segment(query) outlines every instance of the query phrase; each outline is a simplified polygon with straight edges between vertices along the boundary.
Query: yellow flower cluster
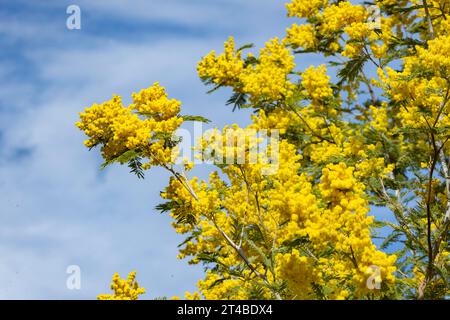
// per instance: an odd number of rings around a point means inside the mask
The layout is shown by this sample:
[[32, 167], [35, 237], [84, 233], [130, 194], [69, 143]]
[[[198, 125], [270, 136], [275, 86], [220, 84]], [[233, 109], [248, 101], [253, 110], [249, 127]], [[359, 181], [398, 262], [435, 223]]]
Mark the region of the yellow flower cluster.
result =
[[[212, 82], [220, 85], [231, 86], [237, 92], [248, 94], [252, 102], [265, 101], [270, 102], [283, 99], [289, 96], [293, 87], [288, 78], [289, 73], [293, 70], [295, 66], [293, 57], [288, 49], [276, 38], [266, 43], [265, 47], [260, 50], [260, 56], [256, 64], [249, 63], [245, 67], [240, 52], [235, 53], [233, 38], [230, 38], [229, 42], [225, 44], [225, 53], [216, 58], [214, 51], [201, 60], [198, 65], [198, 71], [199, 75], [203, 80]], [[250, 57], [254, 58], [251, 54]]]
[[371, 33], [371, 29], [370, 29], [368, 24], [364, 22], [356, 22], [349, 25], [344, 28], [344, 31], [351, 39], [356, 40], [361, 40], [366, 37], [368, 37]]
[[241, 51], [236, 52], [234, 40], [231, 36], [228, 41], [224, 45], [225, 52], [216, 57], [215, 51], [213, 51], [206, 56], [198, 63], [197, 70], [201, 79], [209, 80], [217, 84], [229, 86], [234, 86], [238, 80], [244, 68], [244, 62], [241, 57]]
[[153, 86], [132, 95], [133, 103], [127, 107], [123, 106], [121, 97], [115, 96], [110, 100], [99, 105], [95, 104], [80, 113], [80, 121], [76, 123], [77, 127], [85, 132], [89, 139], [85, 141], [86, 147], [91, 148], [100, 144], [102, 155], [106, 160], [111, 160], [130, 150], [138, 150], [143, 155], [150, 159], [149, 165], [172, 161], [172, 149], [166, 145], [166, 139], [182, 124], [183, 120], [178, 114], [180, 110], [180, 101], [168, 99], [165, 89], [156, 82]]
[[379, 178], [380, 177], [387, 177], [394, 170], [395, 166], [394, 164], [390, 164], [385, 167], [385, 162], [384, 158], [371, 158], [362, 161], [356, 165], [357, 172], [355, 172], [355, 176], [360, 177], [370, 177], [370, 176]]
[[307, 94], [311, 99], [315, 103], [319, 103], [327, 99], [332, 96], [332, 90], [329, 83], [330, 77], [326, 73], [326, 65], [321, 65], [316, 68], [313, 66], [309, 67], [302, 75], [303, 80], [301, 84], [304, 87]]
[[[351, 58], [360, 54], [364, 46], [363, 40], [371, 35], [372, 31], [368, 24], [364, 22], [355, 22], [345, 27], [344, 32], [349, 36], [350, 40], [346, 42], [345, 50], [340, 53], [344, 56]], [[382, 50], [375, 46], [377, 44], [374, 44], [373, 48], [380, 50]]]
[[314, 288], [310, 285], [318, 280], [318, 274], [316, 269], [314, 271], [312, 257], [308, 257], [301, 255], [297, 249], [293, 249], [292, 252], [283, 254], [281, 253], [276, 256], [276, 275], [287, 282], [288, 286], [294, 295], [295, 299], [311, 299], [314, 295]]
[[[432, 23], [434, 31], [438, 34], [445, 34], [449, 32], [448, 26], [449, 24], [446, 17], [450, 12], [450, 2], [447, 0], [428, 0], [427, 3], [429, 15], [432, 17]], [[414, 16], [421, 19], [425, 20], [427, 14], [422, 0], [410, 0], [411, 5], [417, 7], [417, 12]], [[427, 37], [427, 29], [422, 30], [421, 36], [426, 39]]]
[[261, 130], [268, 129], [275, 129], [280, 130], [280, 134], [285, 134], [287, 129], [292, 125], [298, 123], [298, 119], [292, 113], [282, 109], [277, 109], [272, 112], [267, 112], [261, 109], [256, 115], [252, 115], [252, 124], [248, 127], [251, 129]]
[[348, 192], [353, 192], [361, 194], [364, 189], [362, 184], [357, 183], [353, 176], [354, 168], [352, 167], [348, 167], [343, 163], [338, 164], [331, 164], [324, 168], [322, 174], [322, 184], [320, 185], [322, 197], [332, 202], [333, 204], [340, 205], [342, 199], [347, 199]]
[[[301, 48], [305, 51], [310, 52], [324, 51], [325, 55], [339, 53], [345, 57], [353, 58], [361, 54], [364, 48], [370, 48], [374, 57], [379, 59], [385, 56], [389, 47], [397, 36], [401, 36], [400, 25], [405, 24], [412, 25], [415, 16], [408, 17], [408, 14], [387, 16], [369, 16], [370, 11], [362, 5], [355, 5], [350, 1], [339, 1], [333, 4], [328, 4], [328, 1], [295, 1], [288, 5], [289, 17], [307, 18], [306, 22], [299, 25], [295, 24], [287, 31], [286, 41], [295, 49]], [[393, 6], [406, 7], [408, 0], [397, 0], [394, 5], [384, 1], [377, 1], [379, 9], [387, 7], [391, 10]], [[439, 24], [439, 30], [445, 30]]]
[[[450, 21], [447, 19], [443, 19], [443, 17], [437, 17], [435, 21], [434, 27], [437, 34], [442, 35], [449, 35], [450, 33]], [[450, 6], [447, 3], [446, 7], [441, 7], [443, 8], [447, 8], [447, 11]], [[447, 14], [449, 13], [448, 11]]]
[[290, 53], [288, 49], [275, 38], [266, 44], [265, 48], [261, 49], [259, 63], [255, 66], [251, 66], [247, 67], [241, 77], [244, 92], [249, 94], [252, 100], [256, 102], [260, 100], [273, 101], [280, 100], [290, 95], [293, 86], [288, 79], [288, 74], [292, 71], [295, 66], [294, 62], [294, 58]]
[[314, 26], [310, 24], [305, 24], [299, 25], [295, 24], [289, 29], [287, 29], [287, 35], [286, 39], [287, 43], [291, 45], [294, 49], [301, 48], [304, 50], [309, 51], [307, 50], [313, 51], [317, 48], [318, 44], [318, 40], [316, 34]]
[[371, 126], [375, 129], [381, 132], [387, 132], [389, 124], [388, 110], [387, 107], [386, 103], [383, 103], [381, 107], [370, 106], [370, 109], [372, 116]]
[[114, 274], [112, 279], [111, 288], [114, 292], [113, 294], [102, 294], [97, 297], [98, 300], [137, 300], [139, 296], [145, 293], [145, 288], [139, 287], [139, 285], [135, 278], [136, 278], [136, 272], [130, 272], [127, 279], [121, 279], [119, 274], [117, 273]]
[[438, 119], [437, 127], [445, 127], [450, 123], [449, 114], [449, 110], [442, 105], [448, 98], [444, 90], [448, 87], [448, 79], [450, 75], [450, 59], [448, 56], [448, 50], [450, 50], [450, 36], [441, 36], [428, 42], [428, 48], [417, 47], [417, 53], [404, 59], [404, 69], [398, 72], [388, 67], [386, 69], [386, 73], [379, 69], [379, 76], [381, 80], [381, 86], [387, 93], [391, 95], [393, 100], [399, 103], [398, 114], [404, 126], [415, 128], [425, 128], [431, 123]]
[[[343, 256], [338, 254], [326, 264], [336, 264], [333, 269], [324, 269], [331, 277], [346, 278], [357, 288], [355, 295], [365, 295], [369, 290], [366, 284], [367, 278], [367, 270], [371, 265], [375, 265], [379, 268], [381, 277], [386, 285], [391, 285], [396, 281], [392, 274], [396, 269], [394, 265], [396, 259], [395, 255], [390, 256], [376, 249], [371, 240], [369, 228], [374, 218], [366, 215], [369, 210], [368, 203], [364, 196], [364, 186], [355, 179], [354, 168], [342, 164], [328, 165], [323, 171], [322, 179], [319, 188], [322, 196], [328, 203], [328, 207], [321, 215], [316, 217], [317, 221], [311, 220], [311, 226], [315, 232], [309, 232], [312, 238], [317, 237], [317, 246], [325, 246], [322, 238], [327, 239], [335, 245], [336, 250], [340, 251]], [[327, 227], [326, 231], [321, 231], [317, 226]], [[342, 258], [350, 254], [350, 259]]]
[[417, 47], [416, 59], [409, 59], [404, 62], [407, 66], [411, 64], [425, 68], [434, 71], [435, 76], [439, 76], [445, 78], [450, 74], [450, 58], [448, 54], [450, 47], [450, 36], [444, 35], [437, 38], [428, 42], [428, 48], [426, 49], [422, 47]]
[[354, 5], [348, 1], [342, 1], [337, 4], [328, 7], [323, 10], [321, 17], [323, 23], [321, 27], [321, 31], [325, 34], [336, 33], [341, 32], [345, 27], [350, 26], [355, 23], [360, 23], [366, 21], [368, 15], [366, 10], [363, 6], [359, 5]]
[[169, 122], [163, 122], [175, 118], [179, 114], [181, 103], [175, 99], [168, 99], [167, 92], [166, 94], [164, 87], [159, 86], [159, 83], [155, 83], [152, 87], [142, 90], [138, 93], [132, 93], [133, 102], [130, 106], [131, 109], [137, 111], [141, 114], [149, 117], [153, 120], [159, 122], [160, 126], [155, 128], [162, 132], [171, 132], [177, 128], [172, 126], [173, 124]]
[[308, 1], [300, 0], [294, 0], [290, 3], [286, 4], [288, 12], [288, 16], [293, 17], [293, 16], [301, 18], [309, 18], [314, 16], [324, 7], [328, 5], [328, 0], [312, 0]]
[[[371, 241], [369, 229], [373, 219], [366, 216], [370, 209], [364, 195], [364, 186], [355, 179], [355, 169], [344, 164], [330, 165], [323, 169], [320, 184], [313, 185], [309, 176], [300, 173], [302, 156], [298, 154], [294, 146], [282, 140], [279, 149], [279, 167], [274, 175], [264, 176], [261, 172], [263, 165], [246, 163], [226, 165], [221, 170], [226, 177], [223, 181], [218, 173], [211, 174], [209, 183], [191, 180], [190, 184], [199, 198], [195, 201], [179, 180], [173, 179], [162, 196], [175, 203], [182, 204], [173, 209], [171, 214], [175, 218], [191, 213], [197, 221], [195, 226], [179, 220], [173, 224], [178, 232], [192, 235], [180, 250], [180, 258], [192, 257], [191, 263], [201, 263], [204, 252], [213, 252], [218, 262], [224, 269], [220, 272], [209, 272], [205, 279], [198, 283], [199, 292], [205, 299], [248, 299], [251, 287], [257, 283], [264, 287], [264, 282], [254, 275], [242, 278], [233, 277], [231, 269], [242, 261], [240, 254], [230, 247], [220, 230], [226, 234], [235, 234], [236, 226], [240, 224], [255, 226], [269, 239], [273, 239], [273, 251], [300, 237], [306, 237], [310, 242], [305, 250], [294, 248], [275, 256], [275, 269], [267, 276], [267, 281], [286, 281], [289, 289], [285, 294], [286, 298], [306, 299], [315, 296], [314, 285], [331, 287], [330, 298], [343, 299], [349, 297], [349, 288], [357, 288], [352, 297], [362, 298], [367, 294], [366, 281], [370, 275], [366, 274], [367, 268], [373, 265], [379, 266], [381, 279], [389, 289], [395, 281], [393, 277], [395, 256], [389, 256], [377, 250]], [[249, 244], [244, 239], [242, 249], [253, 260], [254, 268], [264, 273], [264, 258], [255, 247], [256, 243]], [[329, 257], [321, 260], [316, 258], [331, 245], [337, 251]], [[273, 293], [266, 288], [263, 297], [273, 298]]]
[[[241, 279], [227, 275], [223, 277], [215, 273], [208, 271], [204, 280], [200, 280], [197, 284], [199, 291], [192, 294], [188, 292], [184, 295], [187, 300], [193, 300], [200, 299], [201, 296], [199, 292], [201, 292], [206, 300], [225, 300], [229, 299], [238, 300], [248, 300], [252, 298], [250, 294], [252, 275], [246, 274], [248, 281], [243, 282]], [[270, 294], [266, 288], [263, 298], [270, 299]]]

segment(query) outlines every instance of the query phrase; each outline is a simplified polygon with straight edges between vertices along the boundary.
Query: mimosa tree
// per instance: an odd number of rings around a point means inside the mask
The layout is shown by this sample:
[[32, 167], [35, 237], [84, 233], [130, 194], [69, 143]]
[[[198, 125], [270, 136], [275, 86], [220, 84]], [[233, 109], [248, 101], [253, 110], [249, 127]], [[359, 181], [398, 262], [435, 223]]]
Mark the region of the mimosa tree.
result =
[[[349, 1], [295, 0], [287, 5], [288, 15], [296, 20], [284, 37], [271, 39], [258, 53], [250, 53], [251, 45], [237, 47], [233, 38], [229, 38], [222, 53], [210, 52], [198, 64], [198, 76], [214, 91], [224, 87], [232, 88], [233, 93], [228, 102], [235, 109], [250, 108], [254, 111], [249, 127], [229, 126], [201, 139], [196, 147], [204, 158], [213, 159], [217, 167], [206, 182], [188, 175], [193, 166], [192, 159], [187, 159], [181, 167], [176, 165], [177, 147], [181, 140], [173, 135], [184, 121], [205, 120], [201, 117], [180, 115], [180, 102], [170, 98], [158, 83], [133, 95], [132, 105], [124, 106], [118, 96], [99, 105], [95, 104], [81, 113], [77, 125], [89, 138], [85, 143], [88, 148], [99, 146], [106, 165], [114, 163], [127, 164], [141, 179], [152, 166], [162, 167], [171, 173], [171, 180], [161, 194], [164, 201], [157, 209], [172, 215], [174, 231], [186, 235], [178, 256], [194, 264], [203, 263], [207, 271], [204, 278], [198, 282], [198, 291], [186, 294], [186, 299], [440, 299], [449, 294], [450, 146], [450, 10], [450, 0], [381, 0], [371, 4], [353, 4]], [[133, 273], [128, 281], [122, 280], [116, 274], [113, 286], [114, 293], [100, 298], [135, 298], [143, 292], [135, 282]], [[254, 152], [259, 140], [248, 133], [265, 131], [271, 140], [278, 134], [277, 145]], [[324, 59], [324, 64], [301, 70], [295, 66], [298, 60], [306, 61], [305, 53], [316, 54]], [[393, 215], [389, 221], [379, 221], [370, 213], [377, 206]], [[246, 137], [241, 144], [234, 140], [236, 136]], [[230, 154], [237, 156], [238, 160], [226, 161]], [[374, 238], [384, 238], [375, 247]]]

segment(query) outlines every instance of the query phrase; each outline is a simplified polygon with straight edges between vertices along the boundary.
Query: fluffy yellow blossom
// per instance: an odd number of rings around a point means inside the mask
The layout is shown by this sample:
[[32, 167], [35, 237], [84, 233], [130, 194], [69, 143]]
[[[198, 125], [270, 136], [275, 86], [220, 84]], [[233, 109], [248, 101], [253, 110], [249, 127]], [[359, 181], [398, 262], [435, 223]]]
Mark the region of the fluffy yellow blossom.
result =
[[428, 41], [428, 48], [417, 47], [417, 54], [405, 58], [405, 65], [403, 70], [398, 72], [390, 68], [386, 68], [386, 74], [380, 73], [383, 88], [391, 95], [393, 100], [399, 103], [398, 113], [405, 126], [416, 128], [426, 127], [438, 117], [437, 126], [446, 126], [449, 121], [449, 110], [443, 107], [443, 103], [448, 103], [448, 94], [446, 94], [445, 89], [448, 85], [448, 78], [450, 74], [450, 60], [447, 53], [450, 48], [450, 36], [442, 36], [434, 40]]
[[178, 116], [180, 109], [180, 102], [174, 99], [169, 100], [164, 88], [155, 83], [152, 87], [132, 94], [133, 102], [129, 107], [124, 107], [120, 96], [114, 96], [111, 101], [93, 105], [80, 114], [80, 121], [76, 123], [77, 127], [85, 132], [89, 138], [85, 143], [86, 147], [90, 148], [100, 145], [103, 158], [107, 160], [112, 160], [128, 151], [134, 150], [149, 157], [150, 165], [168, 162], [172, 162], [172, 148], [167, 145], [167, 141], [183, 122], [182, 118]]
[[371, 176], [378, 177], [385, 177], [392, 172], [395, 166], [392, 163], [385, 167], [385, 162], [384, 158], [372, 158], [365, 160], [361, 161], [360, 163], [356, 165], [357, 172], [354, 174], [357, 176], [367, 177]]
[[139, 296], [145, 293], [145, 288], [140, 287], [137, 281], [135, 280], [136, 276], [136, 272], [130, 272], [127, 279], [121, 279], [119, 274], [117, 273], [114, 274], [112, 279], [111, 288], [114, 292], [113, 294], [102, 294], [97, 297], [98, 300], [137, 300]]
[[325, 7], [328, 3], [328, 0], [312, 0], [308, 1], [298, 0], [294, 0], [290, 3], [286, 4], [288, 11], [288, 16], [295, 16], [301, 18], [308, 18], [313, 16], [317, 14], [321, 8]]
[[231, 36], [228, 41], [224, 45], [225, 52], [217, 57], [215, 51], [213, 51], [203, 58], [198, 64], [197, 69], [200, 78], [211, 81], [217, 84], [234, 86], [238, 80], [240, 75], [244, 68], [244, 62], [241, 58], [241, 51], [236, 52], [234, 40]]
[[322, 141], [324, 142], [318, 143], [313, 149], [312, 147], [310, 152], [309, 153], [309, 157], [310, 155], [312, 161], [316, 163], [323, 163], [334, 157], [339, 157], [342, 153], [342, 147], [335, 144], [327, 141]]
[[293, 87], [292, 83], [289, 80], [288, 75], [295, 68], [294, 58], [286, 47], [276, 38], [266, 43], [265, 47], [260, 50], [259, 63], [255, 66], [248, 66], [240, 77], [243, 86], [242, 91], [250, 95], [252, 101], [272, 101], [281, 100], [290, 95]]
[[[159, 86], [159, 83], [155, 83], [152, 87], [142, 90], [138, 93], [132, 93], [133, 102], [130, 106], [131, 110], [136, 110], [140, 114], [148, 116], [162, 124], [166, 124], [162, 121], [166, 121], [179, 115], [181, 103], [175, 99], [168, 99], [167, 92], [166, 94], [164, 87]], [[162, 127], [169, 132], [175, 130], [168, 125], [167, 125]]]
[[329, 83], [330, 77], [326, 73], [326, 65], [321, 65], [316, 68], [313, 66], [309, 67], [302, 75], [302, 86], [304, 87], [307, 94], [314, 102], [322, 101], [332, 96], [332, 90]]
[[311, 257], [302, 256], [297, 249], [293, 249], [291, 253], [279, 254], [276, 257], [276, 273], [280, 278], [285, 279], [288, 283], [288, 285], [297, 299], [310, 299], [313, 295], [313, 286], [310, 284], [314, 283], [316, 277]]
[[344, 31], [350, 39], [346, 42], [345, 49], [341, 54], [344, 56], [351, 58], [356, 56], [360, 54], [364, 46], [363, 40], [371, 35], [372, 31], [368, 24], [364, 22], [354, 22], [344, 28]]
[[349, 58], [353, 58], [356, 56], [360, 55], [361, 51], [362, 51], [363, 47], [362, 45], [357, 43], [347, 42], [345, 47], [344, 51], [341, 52], [342, 56]]
[[[251, 298], [249, 294], [249, 287], [251, 284], [251, 282], [244, 282], [237, 278], [235, 279], [231, 277], [227, 278], [223, 278], [216, 274], [209, 271], [206, 276], [205, 280], [200, 280], [197, 285], [199, 289], [207, 300], [226, 300], [230, 299], [241, 300], [247, 300]], [[271, 297], [267, 294], [267, 298]]]
[[304, 24], [300, 25], [294, 24], [291, 28], [287, 30], [287, 36], [286, 41], [294, 48], [301, 48], [304, 50], [310, 50], [312, 51], [316, 49], [318, 45], [318, 39], [317, 39], [314, 26], [310, 24]]
[[388, 129], [389, 122], [389, 118], [387, 112], [387, 108], [386, 104], [383, 104], [382, 106], [378, 108], [373, 106], [370, 106], [370, 110], [372, 114], [372, 117], [371, 126], [377, 130], [386, 132]]
[[366, 10], [363, 6], [359, 5], [354, 5], [348, 1], [342, 1], [337, 4], [328, 7], [324, 9], [321, 16], [323, 23], [321, 30], [324, 34], [332, 33], [341, 32], [345, 27], [350, 26], [355, 23], [360, 23], [366, 21], [368, 15]]
[[188, 292], [186, 292], [185, 295], [185, 299], [188, 300], [201, 300], [201, 297], [199, 293], [197, 292], [192, 293]]
[[368, 25], [367, 23], [360, 22], [356, 22], [349, 25], [344, 28], [344, 31], [351, 39], [356, 40], [361, 40], [366, 37], [367, 37], [371, 34], [371, 30]]
[[299, 121], [297, 117], [291, 112], [285, 110], [277, 109], [270, 113], [263, 110], [260, 110], [257, 115], [252, 115], [253, 124], [249, 128], [260, 130], [269, 129], [275, 129], [280, 130], [280, 134], [284, 134], [291, 125], [295, 125]]
[[255, 103], [262, 102], [271, 102], [284, 99], [290, 95], [294, 85], [289, 81], [289, 75], [295, 67], [294, 58], [286, 47], [284, 39], [280, 44], [279, 38], [275, 38], [266, 43], [265, 47], [261, 49], [258, 59], [249, 53], [249, 57], [254, 58], [254, 63], [245, 64], [240, 51], [235, 52], [234, 42], [233, 38], [229, 38], [229, 42], [225, 43], [225, 52], [217, 57], [214, 51], [201, 60], [198, 65], [198, 71], [199, 75], [204, 81], [231, 87], [237, 92], [241, 94], [248, 94], [251, 101]]
[[417, 53], [416, 57], [406, 60], [406, 66], [413, 65], [420, 66], [434, 71], [436, 76], [445, 77], [450, 73], [450, 58], [448, 54], [450, 47], [450, 36], [441, 36], [428, 42], [428, 48], [417, 47]]

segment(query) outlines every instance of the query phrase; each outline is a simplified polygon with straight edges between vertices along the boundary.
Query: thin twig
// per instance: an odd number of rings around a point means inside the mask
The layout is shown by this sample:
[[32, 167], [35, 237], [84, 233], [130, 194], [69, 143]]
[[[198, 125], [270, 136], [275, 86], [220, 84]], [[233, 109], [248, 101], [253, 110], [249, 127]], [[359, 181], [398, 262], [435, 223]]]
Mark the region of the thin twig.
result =
[[434, 29], [433, 26], [430, 13], [429, 11], [429, 7], [427, 1], [428, 0], [423, 0], [423, 4], [425, 11], [427, 21], [430, 32], [431, 39], [434, 39], [435, 37]]

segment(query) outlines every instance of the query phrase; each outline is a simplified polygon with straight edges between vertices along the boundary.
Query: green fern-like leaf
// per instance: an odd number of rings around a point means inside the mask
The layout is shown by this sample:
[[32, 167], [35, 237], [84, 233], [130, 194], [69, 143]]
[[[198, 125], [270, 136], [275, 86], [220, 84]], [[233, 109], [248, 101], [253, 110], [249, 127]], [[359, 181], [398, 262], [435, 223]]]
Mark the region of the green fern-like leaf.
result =
[[142, 158], [140, 157], [135, 157], [128, 162], [128, 167], [130, 168], [130, 172], [134, 174], [140, 179], [144, 179], [145, 176], [144, 171], [142, 167]]
[[208, 119], [204, 117], [200, 116], [186, 115], [181, 115], [183, 116], [179, 116], [185, 121], [194, 121], [206, 123], [210, 123], [211, 121]]
[[247, 100], [247, 95], [243, 93], [237, 92], [235, 92], [226, 103], [226, 105], [233, 105], [233, 112], [237, 109], [241, 109], [246, 104]]

